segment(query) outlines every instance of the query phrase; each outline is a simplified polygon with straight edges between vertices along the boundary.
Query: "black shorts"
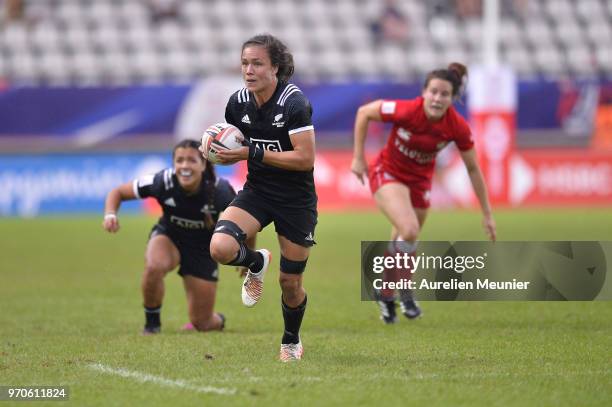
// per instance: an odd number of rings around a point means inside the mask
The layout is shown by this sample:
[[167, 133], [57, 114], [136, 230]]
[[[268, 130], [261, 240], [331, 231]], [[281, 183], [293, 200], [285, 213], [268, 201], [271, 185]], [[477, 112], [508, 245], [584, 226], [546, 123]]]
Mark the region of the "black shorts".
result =
[[178, 274], [182, 276], [189, 275], [208, 281], [214, 282], [218, 282], [218, 264], [210, 257], [209, 247], [210, 241], [206, 244], [201, 244], [180, 236], [167, 230], [165, 226], [158, 223], [152, 228], [149, 239], [157, 235], [165, 235], [172, 241], [177, 248], [180, 254], [180, 265]]
[[317, 222], [317, 211], [315, 207], [311, 208], [288, 208], [266, 200], [252, 190], [248, 189], [244, 189], [239, 192], [230, 205], [243, 209], [256, 218], [261, 225], [262, 229], [272, 222], [274, 222], [276, 233], [286, 238], [292, 242], [304, 247], [310, 247], [316, 244], [314, 237], [315, 229]]

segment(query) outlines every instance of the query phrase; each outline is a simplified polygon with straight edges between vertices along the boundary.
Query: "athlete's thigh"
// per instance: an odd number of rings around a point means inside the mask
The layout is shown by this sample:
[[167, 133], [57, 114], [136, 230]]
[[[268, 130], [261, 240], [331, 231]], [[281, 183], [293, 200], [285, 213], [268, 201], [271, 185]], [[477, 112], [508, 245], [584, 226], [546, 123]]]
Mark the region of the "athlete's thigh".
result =
[[208, 281], [191, 275], [183, 275], [183, 283], [185, 290], [188, 304], [189, 314], [192, 320], [204, 322], [209, 319], [212, 315], [215, 303], [217, 283], [212, 281]]
[[422, 228], [423, 227], [427, 217], [429, 208], [414, 208], [414, 210], [418, 219], [420, 228]]
[[282, 237], [291, 242], [299, 246], [307, 248], [311, 247], [316, 243], [314, 238], [318, 215], [316, 208], [288, 208], [278, 206], [274, 208], [274, 224], [277, 235]]
[[[422, 228], [423, 227], [428, 214], [428, 208], [414, 208], [419, 223], [419, 227]], [[399, 234], [395, 226], [391, 226], [391, 239], [389, 240], [396, 240], [399, 236]]]
[[406, 185], [394, 182], [395, 183], [386, 183], [379, 188], [374, 195], [374, 197], [378, 206], [396, 229], [398, 225], [412, 223], [418, 223], [419, 220], [411, 202], [410, 190]]
[[293, 242], [284, 236], [278, 235], [278, 239], [281, 253], [282, 256], [289, 260], [296, 261], [303, 261], [307, 259], [310, 251], [310, 247], [305, 247]]
[[228, 206], [223, 212], [219, 218], [219, 220], [226, 220], [231, 221], [237, 224], [247, 236], [248, 238], [253, 236], [260, 231], [262, 226], [259, 221], [255, 217], [245, 210], [241, 208], [234, 206]]
[[[245, 210], [234, 206], [228, 206], [223, 212], [219, 218], [218, 222], [224, 220], [234, 222], [245, 234], [247, 239], [253, 236], [261, 230], [261, 225], [255, 217]], [[236, 251], [239, 249], [239, 243], [235, 238], [228, 234], [224, 233], [214, 233], [212, 237], [210, 245], [212, 250], [213, 247], [224, 247], [229, 250]]]
[[179, 265], [181, 259], [179, 251], [170, 238], [166, 235], [153, 233], [148, 242], [145, 254], [145, 260], [148, 265], [158, 267], [166, 271], [170, 271]]

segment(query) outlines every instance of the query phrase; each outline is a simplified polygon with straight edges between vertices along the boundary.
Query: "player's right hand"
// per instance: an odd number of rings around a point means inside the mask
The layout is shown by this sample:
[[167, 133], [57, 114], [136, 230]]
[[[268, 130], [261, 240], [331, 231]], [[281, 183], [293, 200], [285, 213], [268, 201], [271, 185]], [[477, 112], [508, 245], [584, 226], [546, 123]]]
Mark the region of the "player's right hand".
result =
[[492, 216], [488, 215], [483, 217], [482, 224], [485, 231], [485, 232], [491, 241], [495, 242], [496, 240], [496, 224]]
[[120, 228], [119, 222], [117, 216], [114, 214], [106, 214], [104, 217], [103, 223], [102, 225], [105, 230], [110, 233], [116, 233]]
[[221, 150], [216, 153], [217, 163], [224, 165], [230, 165], [243, 160], [247, 160], [249, 156], [249, 147], [241, 147], [231, 150]]
[[364, 158], [362, 157], [354, 157], [351, 166], [351, 170], [356, 176], [362, 184], [363, 185], [365, 185], [365, 181], [364, 179], [367, 175], [367, 164]]

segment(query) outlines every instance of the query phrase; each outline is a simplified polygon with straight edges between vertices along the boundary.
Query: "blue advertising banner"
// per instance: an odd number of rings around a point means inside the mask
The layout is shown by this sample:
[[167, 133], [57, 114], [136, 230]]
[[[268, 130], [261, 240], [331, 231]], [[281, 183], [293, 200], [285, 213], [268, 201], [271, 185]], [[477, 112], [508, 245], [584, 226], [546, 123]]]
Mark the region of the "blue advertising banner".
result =
[[[73, 155], [54, 154], [56, 155], [22, 155], [0, 156], [0, 215], [30, 217], [42, 214], [66, 214], [91, 212], [102, 213], [106, 194], [113, 188], [129, 180], [148, 173], [153, 173], [171, 165], [169, 154], [123, 154], [119, 155], [107, 154]], [[122, 211], [134, 211], [140, 208], [140, 202], [126, 202], [122, 207]]]
[[[170, 154], [142, 153], [138, 154], [78, 154], [70, 155], [60, 154], [38, 155], [0, 155], [0, 216], [12, 216], [31, 217], [41, 215], [93, 213], [102, 213], [106, 194], [112, 189], [120, 184], [147, 174], [151, 174], [168, 167], [172, 165]], [[142, 209], [142, 201], [134, 201], [122, 204], [122, 212], [138, 211]], [[226, 178], [232, 178], [234, 167], [216, 167], [217, 174]]]
[[168, 134], [173, 132], [176, 118], [190, 89], [190, 86], [131, 86], [118, 88], [111, 87], [93, 88], [30, 88], [26, 87], [10, 88], [0, 92], [0, 134], [23, 135], [44, 135], [69, 136], [106, 123], [105, 128], [117, 135], [160, 133]]
[[[225, 120], [223, 114], [227, 100], [231, 94], [242, 86], [239, 78], [211, 78], [191, 85], [158, 85], [99, 88], [10, 88], [0, 91], [0, 135], [16, 136], [45, 135], [64, 137], [89, 137], [94, 132], [104, 138], [142, 134], [175, 134], [181, 137], [197, 138], [201, 130], [213, 123]], [[517, 122], [518, 130], [564, 130], [568, 132], [587, 131], [592, 126], [595, 112], [600, 96], [610, 92], [612, 84], [564, 81], [519, 82]], [[348, 133], [352, 130], [355, 112], [360, 105], [379, 98], [397, 99], [412, 98], [420, 94], [422, 83], [346, 83], [320, 83], [299, 85], [314, 106], [313, 121], [317, 131], [331, 134]], [[456, 107], [462, 115], [466, 115], [466, 103], [456, 103]]]

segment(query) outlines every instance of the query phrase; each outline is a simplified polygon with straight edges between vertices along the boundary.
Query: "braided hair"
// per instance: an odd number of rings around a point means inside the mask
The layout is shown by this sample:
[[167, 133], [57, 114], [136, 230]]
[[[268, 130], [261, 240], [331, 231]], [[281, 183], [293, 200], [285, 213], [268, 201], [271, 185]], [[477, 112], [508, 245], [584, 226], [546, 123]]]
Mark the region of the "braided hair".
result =
[[[214, 207], [215, 189], [217, 180], [216, 173], [213, 164], [203, 158], [199, 151], [201, 144], [199, 141], [189, 139], [185, 139], [176, 144], [173, 149], [173, 161], [175, 153], [178, 148], [190, 148], [198, 151], [198, 155], [203, 162], [205, 162], [205, 169], [202, 175], [202, 186], [205, 190], [208, 200], [207, 204], [209, 209]], [[210, 211], [205, 213], [205, 222], [207, 229], [213, 229], [216, 223]]]

